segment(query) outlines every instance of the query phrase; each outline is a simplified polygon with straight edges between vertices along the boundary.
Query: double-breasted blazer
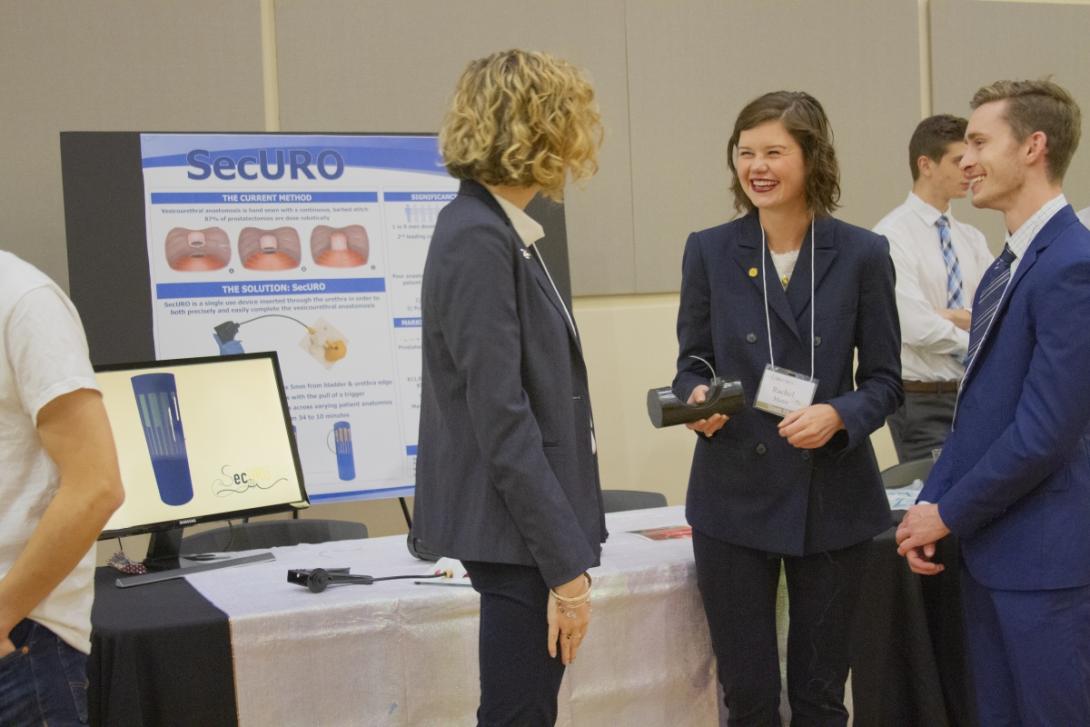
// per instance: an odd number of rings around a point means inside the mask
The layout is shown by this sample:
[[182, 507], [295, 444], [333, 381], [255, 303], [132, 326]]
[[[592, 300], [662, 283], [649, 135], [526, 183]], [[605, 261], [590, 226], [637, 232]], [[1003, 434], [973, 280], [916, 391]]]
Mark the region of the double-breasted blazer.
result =
[[964, 564], [979, 583], [995, 590], [1047, 590], [1090, 585], [1090, 382], [1090, 231], [1080, 223], [1070, 205], [1063, 207], [1040, 230], [1020, 260], [976, 354], [963, 377], [952, 430], [919, 498], [939, 505], [940, 516], [959, 540]]
[[422, 384], [413, 534], [431, 551], [460, 559], [536, 566], [550, 587], [570, 581], [599, 561], [601, 545], [606, 536], [593, 433], [587, 373], [576, 331], [537, 254], [522, 242], [506, 214], [487, 189], [474, 182], [463, 182], [457, 197], [441, 211], [428, 252], [422, 282]]
[[[695, 447], [687, 498], [687, 517], [692, 526], [707, 535], [741, 546], [792, 556], [838, 549], [862, 542], [890, 527], [891, 518], [869, 437], [902, 402], [899, 326], [894, 294], [894, 271], [885, 238], [829, 217], [818, 217], [814, 224], [813, 254], [807, 233], [786, 291], [779, 281], [770, 255], [764, 247], [756, 212], [728, 223], [691, 234], [685, 247], [678, 323], [679, 355], [674, 393], [685, 401], [697, 385], [709, 383], [709, 371], [693, 355], [709, 360], [721, 378], [743, 382], [747, 407], [710, 438], [700, 435]], [[759, 383], [769, 362], [769, 335], [776, 365], [810, 376], [812, 352], [815, 377], [818, 381], [814, 402], [831, 404], [846, 426], [821, 448], [808, 450], [794, 448], [778, 434], [779, 417], [752, 408]], [[761, 277], [762, 254], [767, 272], [768, 326]], [[813, 274], [816, 302], [811, 340], [811, 269]], [[853, 359], [859, 360], [853, 383]]]

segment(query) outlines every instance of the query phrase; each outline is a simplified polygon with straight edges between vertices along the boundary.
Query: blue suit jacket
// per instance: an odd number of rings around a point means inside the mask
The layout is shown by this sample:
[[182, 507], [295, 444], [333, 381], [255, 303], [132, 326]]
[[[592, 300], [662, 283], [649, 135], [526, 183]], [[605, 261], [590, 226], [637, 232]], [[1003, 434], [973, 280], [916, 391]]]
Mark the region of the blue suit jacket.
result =
[[[832, 404], [847, 426], [825, 446], [813, 451], [794, 448], [777, 433], [778, 417], [746, 407], [711, 438], [698, 437], [689, 482], [687, 515], [691, 525], [707, 534], [735, 544], [783, 554], [800, 555], [845, 547], [867, 540], [890, 526], [889, 509], [868, 437], [901, 402], [900, 337], [894, 293], [894, 272], [885, 238], [826, 216], [815, 221], [815, 376], [819, 382], [814, 402]], [[771, 331], [776, 365], [809, 375], [811, 363], [810, 308], [811, 248], [808, 234], [786, 292], [779, 283], [770, 257], [763, 251], [758, 216], [754, 213], [729, 223], [690, 235], [686, 245], [678, 323], [679, 357], [674, 392], [685, 401], [695, 386], [709, 382], [705, 365], [687, 357], [695, 354], [712, 362], [721, 378], [742, 380], [750, 408], [770, 355], [760, 274], [762, 253], [766, 256]], [[859, 364], [853, 387], [853, 357], [857, 350]]]
[[1013, 590], [1044, 590], [1090, 584], [1090, 358], [1090, 231], [1083, 227], [1070, 207], [1063, 208], [1042, 228], [1020, 261], [983, 343], [963, 380], [952, 431], [919, 499], [937, 503], [944, 522], [959, 537], [964, 560], [974, 578], [989, 588]]
[[482, 185], [464, 181], [457, 197], [441, 211], [428, 252], [422, 283], [423, 366], [413, 533], [431, 551], [461, 559], [537, 566], [550, 587], [569, 581], [598, 562], [605, 530], [596, 456], [592, 450], [592, 424], [587, 374], [577, 337], [541, 264], [521, 241], [501, 207]]

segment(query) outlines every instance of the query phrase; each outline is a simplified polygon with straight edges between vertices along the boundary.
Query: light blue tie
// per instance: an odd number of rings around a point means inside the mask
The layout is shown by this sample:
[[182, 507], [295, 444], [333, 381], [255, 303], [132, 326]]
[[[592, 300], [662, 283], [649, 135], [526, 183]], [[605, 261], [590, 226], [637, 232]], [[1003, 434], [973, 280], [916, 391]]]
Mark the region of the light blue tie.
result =
[[947, 274], [946, 297], [946, 308], [951, 309], [961, 309], [965, 308], [962, 277], [957, 256], [952, 244], [949, 221], [946, 216], [942, 214], [935, 223], [939, 230], [940, 243]]

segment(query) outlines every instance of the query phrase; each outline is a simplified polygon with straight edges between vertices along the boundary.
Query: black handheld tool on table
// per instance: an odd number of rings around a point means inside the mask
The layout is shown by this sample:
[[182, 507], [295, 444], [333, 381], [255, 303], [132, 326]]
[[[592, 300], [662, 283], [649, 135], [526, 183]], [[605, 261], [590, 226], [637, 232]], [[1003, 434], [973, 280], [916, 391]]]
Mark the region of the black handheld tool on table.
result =
[[332, 584], [340, 584], [371, 585], [376, 582], [389, 580], [408, 579], [426, 579], [447, 577], [448, 573], [437, 573], [433, 575], [401, 575], [377, 577], [360, 574], [352, 574], [349, 568], [317, 568], [313, 569], [288, 569], [287, 574], [287, 581], [307, 588], [314, 593], [319, 593], [325, 590]]

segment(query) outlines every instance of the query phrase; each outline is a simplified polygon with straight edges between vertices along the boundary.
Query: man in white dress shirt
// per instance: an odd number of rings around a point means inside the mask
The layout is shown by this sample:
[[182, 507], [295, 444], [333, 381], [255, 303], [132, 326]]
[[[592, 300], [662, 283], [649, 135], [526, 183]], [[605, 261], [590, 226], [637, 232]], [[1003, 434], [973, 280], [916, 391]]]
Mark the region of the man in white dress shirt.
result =
[[901, 462], [927, 457], [944, 442], [952, 420], [959, 381], [964, 373], [964, 360], [968, 350], [971, 303], [982, 275], [993, 260], [982, 232], [952, 217], [949, 201], [966, 197], [969, 184], [958, 166], [966, 148], [964, 137], [967, 120], [949, 115], [938, 115], [922, 120], [910, 139], [909, 154], [914, 187], [905, 202], [885, 216], [874, 229], [888, 239], [896, 271], [896, 295], [902, 335], [902, 372], [906, 402], [887, 421]]

